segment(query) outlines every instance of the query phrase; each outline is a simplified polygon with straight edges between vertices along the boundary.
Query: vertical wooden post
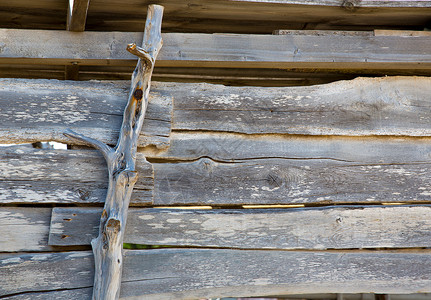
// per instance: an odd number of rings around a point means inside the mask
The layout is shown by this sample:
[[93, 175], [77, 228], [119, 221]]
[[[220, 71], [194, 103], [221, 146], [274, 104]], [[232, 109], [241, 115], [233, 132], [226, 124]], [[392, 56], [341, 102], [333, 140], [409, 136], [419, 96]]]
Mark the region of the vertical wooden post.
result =
[[105, 203], [100, 222], [99, 236], [92, 241], [92, 245], [95, 261], [95, 274], [93, 292], [93, 299], [111, 300], [119, 298], [123, 260], [122, 258], [123, 240], [127, 218], [127, 213], [132, 191], [137, 179], [137, 173], [135, 169], [135, 163], [138, 139], [142, 126], [147, 106], [151, 79], [155, 61], [162, 44], [161, 31], [161, 26], [163, 11], [163, 6], [149, 5], [142, 48], [132, 44], [128, 45], [127, 50], [140, 58], [132, 76], [131, 89], [127, 105], [124, 112], [122, 125], [119, 138], [116, 147], [112, 148], [101, 142], [84, 136], [69, 130], [65, 132], [66, 136], [82, 141], [100, 150], [103, 154], [107, 162], [109, 173], [109, 184]]

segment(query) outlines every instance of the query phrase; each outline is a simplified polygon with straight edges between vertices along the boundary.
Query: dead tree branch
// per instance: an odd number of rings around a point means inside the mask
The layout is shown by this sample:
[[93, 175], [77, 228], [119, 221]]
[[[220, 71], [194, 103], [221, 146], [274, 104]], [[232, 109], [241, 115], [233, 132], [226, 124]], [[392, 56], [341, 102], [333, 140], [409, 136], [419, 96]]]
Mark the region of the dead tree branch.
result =
[[123, 115], [123, 120], [117, 145], [113, 148], [99, 141], [68, 130], [65, 135], [90, 145], [102, 152], [107, 162], [109, 173], [109, 184], [105, 203], [100, 222], [99, 236], [92, 241], [92, 245], [95, 261], [95, 273], [93, 293], [93, 299], [107, 300], [119, 298], [123, 260], [122, 258], [123, 240], [127, 218], [127, 213], [132, 191], [138, 177], [135, 167], [136, 155], [138, 138], [141, 130], [148, 102], [151, 78], [156, 58], [162, 46], [161, 27], [163, 7], [156, 5], [149, 5], [142, 48], [130, 43], [126, 48], [129, 52], [139, 57], [137, 65], [132, 76], [130, 92], [128, 102]]

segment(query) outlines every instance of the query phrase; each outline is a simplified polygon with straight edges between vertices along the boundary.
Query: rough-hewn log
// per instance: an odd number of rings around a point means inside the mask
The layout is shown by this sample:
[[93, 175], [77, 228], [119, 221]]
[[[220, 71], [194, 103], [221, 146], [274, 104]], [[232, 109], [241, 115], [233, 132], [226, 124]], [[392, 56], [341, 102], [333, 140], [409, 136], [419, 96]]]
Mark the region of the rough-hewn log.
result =
[[[157, 245], [268, 249], [341, 249], [364, 248], [403, 248], [428, 247], [431, 236], [431, 206], [348, 206], [338, 207], [295, 209], [267, 209], [263, 210], [253, 209], [229, 210], [224, 209], [204, 210], [130, 209], [128, 216], [128, 221], [125, 236], [125, 242], [134, 244]], [[89, 245], [92, 238], [98, 235], [98, 220], [101, 210], [94, 208], [54, 208], [51, 221], [49, 244], [58, 246], [81, 245]]]
[[[431, 144], [429, 138], [382, 138], [366, 137], [360, 139], [316, 137], [312, 138], [294, 136], [287, 138], [283, 136], [245, 136], [233, 134], [181, 134], [175, 133], [169, 151], [155, 153], [149, 149], [137, 155], [137, 166], [140, 176], [131, 199], [133, 205], [217, 205], [272, 204], [303, 204], [404, 202], [418, 203], [431, 201], [430, 172], [430, 163]], [[106, 195], [107, 171], [101, 156], [93, 151], [76, 150], [72, 151], [26, 149], [0, 148], [0, 199], [1, 203], [101, 203]], [[151, 157], [152, 165], [147, 163], [142, 154]], [[153, 182], [153, 167], [156, 174]]]
[[361, 163], [337, 161], [329, 159], [258, 159], [224, 163], [205, 158], [193, 162], [155, 164], [154, 205], [215, 205], [274, 204], [324, 204], [402, 202], [418, 203], [431, 201], [431, 163], [393, 163], [389, 165], [377, 163]]
[[[332, 69], [371, 69], [397, 69], [412, 70], [431, 69], [431, 55], [427, 51], [431, 36], [411, 37], [383, 36], [346, 36], [338, 35], [328, 36], [292, 35], [249, 35], [165, 33], [163, 37], [165, 44], [158, 60], [158, 66], [182, 67], [275, 68]], [[79, 65], [133, 65], [137, 60], [120, 46], [131, 40], [139, 44], [143, 38], [137, 33], [99, 32], [84, 32], [79, 34], [68, 32], [0, 29], [0, 38], [3, 45], [0, 57], [0, 63], [37, 64], [59, 64], [63, 65], [75, 63]]]
[[119, 298], [123, 263], [122, 251], [125, 228], [127, 220], [127, 213], [133, 189], [138, 177], [135, 165], [138, 140], [143, 123], [147, 107], [152, 73], [156, 58], [162, 46], [161, 27], [163, 11], [163, 7], [158, 5], [149, 5], [148, 13], [142, 45], [142, 48], [132, 44], [128, 45], [127, 50], [139, 58], [136, 68], [132, 76], [131, 88], [127, 105], [124, 111], [123, 120], [117, 144], [114, 149], [100, 141], [82, 135], [69, 130], [65, 134], [66, 136], [83, 141], [101, 151], [106, 160], [108, 166], [109, 180], [108, 189], [104, 207], [100, 221], [99, 234], [92, 242], [95, 264], [93, 295], [93, 300], [113, 300]]
[[[106, 82], [74, 82], [68, 81], [46, 80], [0, 79], [0, 119], [3, 121], [0, 126], [0, 143], [19, 143], [54, 140], [59, 142], [68, 143], [74, 143], [62, 134], [66, 128], [78, 131], [88, 136], [112, 145], [116, 144], [121, 124], [123, 111], [127, 101], [128, 89], [130, 84], [122, 81]], [[154, 145], [159, 148], [168, 147], [172, 112], [172, 95], [156, 91], [152, 95], [144, 123], [143, 131], [139, 138], [139, 145]]]
[[[171, 128], [178, 130], [224, 131], [243, 133], [278, 133], [324, 135], [387, 135], [418, 136], [431, 135], [431, 122], [430, 118], [431, 106], [428, 96], [431, 92], [431, 79], [424, 77], [388, 77], [386, 78], [362, 78], [318, 86], [278, 88], [238, 87], [228, 87], [219, 85], [174, 83], [156, 83], [151, 96], [151, 102], [144, 126], [144, 131], [139, 140], [139, 146], [152, 144], [160, 148], [168, 147]], [[0, 102], [2, 109], [0, 116], [4, 121], [0, 126], [0, 142], [30, 142], [53, 139], [62, 142], [68, 142], [61, 133], [67, 125], [112, 145], [117, 137], [121, 119], [121, 109], [125, 104], [124, 98], [126, 86], [124, 82], [62, 82], [54, 80], [28, 80], [2, 79], [0, 83]]]
[[[108, 171], [101, 154], [91, 150], [67, 150], [44, 150], [28, 148], [21, 146], [0, 148], [0, 203], [4, 204], [21, 203], [45, 204], [54, 203], [71, 204], [84, 203], [89, 204], [102, 203], [106, 197], [108, 182]], [[131, 200], [134, 205], [144, 205], [152, 204], [153, 182], [153, 167], [140, 152], [137, 156], [139, 162], [136, 167], [139, 175]]]
[[427, 136], [431, 135], [431, 102], [428, 95], [431, 94], [431, 79], [426, 77], [388, 77], [384, 78], [359, 78], [349, 81], [342, 81], [319, 86], [282, 88], [232, 87], [204, 84], [198, 84], [191, 86], [183, 84], [176, 88], [173, 129], [237, 132], [250, 134], [255, 133], [280, 133], [314, 135], [382, 135]]
[[[198, 299], [207, 298], [319, 293], [422, 293], [431, 292], [431, 256], [429, 250], [416, 250], [400, 252], [370, 251], [340, 251], [334, 252], [314, 251], [278, 251], [162, 249], [158, 250], [139, 250], [125, 251], [125, 270], [122, 287], [122, 298], [132, 297], [150, 299]], [[91, 286], [93, 273], [91, 252], [63, 252], [65, 253], [25, 254], [0, 254], [0, 274], [2, 281], [0, 288], [0, 295], [4, 297], [12, 294], [25, 297], [25, 293], [41, 291], [70, 291], [68, 299], [90, 299], [91, 289], [82, 290]]]

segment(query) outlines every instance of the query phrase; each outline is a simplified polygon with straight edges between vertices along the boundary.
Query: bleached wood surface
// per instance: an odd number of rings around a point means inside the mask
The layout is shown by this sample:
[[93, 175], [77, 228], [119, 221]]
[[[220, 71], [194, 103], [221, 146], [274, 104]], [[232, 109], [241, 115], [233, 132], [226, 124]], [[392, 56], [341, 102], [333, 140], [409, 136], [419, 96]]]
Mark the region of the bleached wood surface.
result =
[[0, 207], [0, 252], [31, 251], [52, 251], [53, 247], [48, 246], [48, 239], [50, 227], [51, 212], [52, 208], [24, 207]]
[[[412, 37], [384, 36], [350, 36], [270, 35], [201, 34], [175, 33], [163, 33], [164, 46], [157, 60], [157, 66], [182, 67], [273, 68], [303, 68], [316, 70], [321, 69], [365, 69], [374, 70], [378, 69], [431, 70], [431, 56], [427, 51], [431, 36]], [[74, 62], [80, 65], [132, 65], [136, 62], [135, 58], [126, 51], [124, 46], [131, 42], [141, 45], [142, 37], [139, 33], [129, 32], [84, 32], [79, 34], [61, 31], [0, 29], [0, 38], [3, 46], [0, 58], [0, 63], [68, 65]]]
[[[47, 80], [0, 79], [0, 118], [2, 122], [0, 126], [0, 143], [17, 143], [54, 140], [65, 143], [75, 143], [62, 134], [68, 128], [75, 130], [109, 144], [115, 144], [118, 137], [123, 115], [122, 114], [127, 101], [128, 92], [130, 83], [122, 81], [99, 82], [99, 81], [82, 82]], [[156, 93], [157, 97], [152, 97], [144, 124], [144, 128], [139, 140], [141, 146], [146, 145], [154, 145], [159, 148], [168, 147], [171, 127], [172, 101], [172, 95], [164, 95]]]
[[[189, 140], [181, 135], [172, 142], [171, 151], [185, 157], [153, 158], [152, 165], [146, 162], [141, 152], [138, 156], [137, 165], [140, 175], [132, 199], [132, 205], [217, 205], [270, 204], [309, 204], [405, 202], [416, 203], [431, 201], [430, 162], [428, 155], [431, 151], [431, 145], [428, 139], [421, 141], [406, 139], [371, 139], [360, 142], [340, 139], [309, 140], [305, 138], [278, 140], [269, 139], [255, 140], [217, 139], [200, 138]], [[102, 203], [106, 193], [107, 170], [101, 155], [91, 150], [45, 150], [17, 147], [0, 149], [0, 197], [1, 203], [70, 203]], [[190, 157], [190, 149], [199, 149], [199, 152]], [[354, 156], [351, 149], [358, 149], [360, 155]], [[199, 148], [206, 143], [209, 148]], [[264, 155], [258, 149], [265, 149]]]
[[[108, 171], [102, 155], [92, 150], [47, 150], [17, 147], [0, 148], [0, 203], [32, 203], [36, 204], [59, 203], [103, 203], [106, 195]], [[143, 154], [138, 154], [139, 163], [137, 168], [140, 175], [132, 197], [134, 203], [147, 204], [152, 204], [153, 176], [153, 169], [151, 164], [145, 161]]]
[[[168, 148], [171, 129], [185, 131], [211, 131], [253, 134], [273, 133], [284, 134], [365, 136], [370, 135], [431, 136], [431, 102], [428, 96], [431, 92], [431, 79], [426, 77], [388, 77], [386, 78], [362, 78], [323, 85], [304, 87], [273, 88], [251, 87], [228, 87], [220, 85], [175, 83], [155, 83], [148, 112], [140, 139], [139, 146], [154, 145], [159, 148]], [[5, 121], [0, 124], [0, 142], [4, 143], [54, 140], [67, 143], [77, 143], [61, 134], [67, 127], [112, 144], [117, 136], [127, 95], [128, 84], [122, 81], [78, 82], [47, 80], [1, 79], [0, 84], [0, 118]]]
[[[139, 250], [125, 251], [124, 273], [121, 298], [135, 297], [149, 299], [196, 299], [227, 296], [238, 297], [242, 296], [311, 293], [414, 293], [431, 291], [431, 257], [428, 249], [394, 253], [389, 251], [342, 251], [338, 252], [229, 250], [185, 249], [162, 249], [158, 250]], [[40, 291], [45, 293], [45, 299], [54, 299], [66, 291], [69, 299], [89, 299], [91, 291], [87, 289], [92, 283], [92, 253], [88, 252], [72, 252], [33, 254], [0, 254], [1, 296], [14, 295], [15, 299], [26, 299], [34, 293]]]
[[[377, 248], [404, 248], [429, 247], [431, 236], [431, 206], [347, 206], [343, 207], [309, 208], [305, 209], [252, 209], [230, 210], [226, 209], [204, 210], [130, 209], [128, 217], [128, 223], [125, 235], [125, 242], [134, 244], [233, 248], [266, 249], [332, 249]], [[88, 245], [98, 231], [98, 220], [101, 210], [97, 208], [53, 208], [50, 230], [49, 244], [57, 246]]]
[[228, 205], [257, 204], [308, 204], [406, 202], [422, 202], [431, 200], [431, 163], [403, 162], [401, 159], [390, 164], [371, 162], [374, 157], [367, 163], [338, 161], [330, 158], [322, 159], [314, 157], [306, 159], [272, 158], [248, 159], [232, 162], [219, 162], [206, 158], [191, 162], [183, 162], [154, 164], [155, 172], [154, 205]]
[[426, 77], [384, 77], [382, 78], [358, 78], [354, 80], [333, 82], [329, 84], [305, 87], [276, 88], [272, 87], [230, 87], [218, 85], [202, 84], [188, 85], [179, 83], [175, 97], [173, 130], [198, 130], [236, 132], [251, 134], [269, 133], [315, 135], [380, 135], [431, 136], [431, 102], [428, 95], [431, 94], [431, 79]]

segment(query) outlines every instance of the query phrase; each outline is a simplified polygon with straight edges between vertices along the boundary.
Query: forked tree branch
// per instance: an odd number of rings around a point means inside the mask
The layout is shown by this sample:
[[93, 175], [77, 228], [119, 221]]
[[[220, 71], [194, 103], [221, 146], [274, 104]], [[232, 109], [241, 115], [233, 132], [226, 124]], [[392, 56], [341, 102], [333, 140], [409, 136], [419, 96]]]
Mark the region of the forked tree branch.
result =
[[147, 106], [151, 79], [155, 60], [162, 46], [161, 27], [163, 7], [158, 5], [149, 5], [142, 47], [138, 47], [134, 44], [129, 44], [127, 50], [140, 58], [133, 73], [131, 83], [131, 88], [127, 105], [125, 109], [119, 138], [116, 147], [112, 148], [101, 142], [69, 130], [64, 133], [68, 137], [79, 140], [100, 150], [107, 161], [109, 173], [109, 184], [103, 212], [101, 217], [98, 237], [92, 240], [92, 245], [95, 262], [95, 273], [93, 295], [93, 300], [111, 300], [119, 298], [123, 260], [122, 258], [123, 240], [127, 218], [127, 212], [133, 188], [138, 176], [135, 167], [137, 145]]

